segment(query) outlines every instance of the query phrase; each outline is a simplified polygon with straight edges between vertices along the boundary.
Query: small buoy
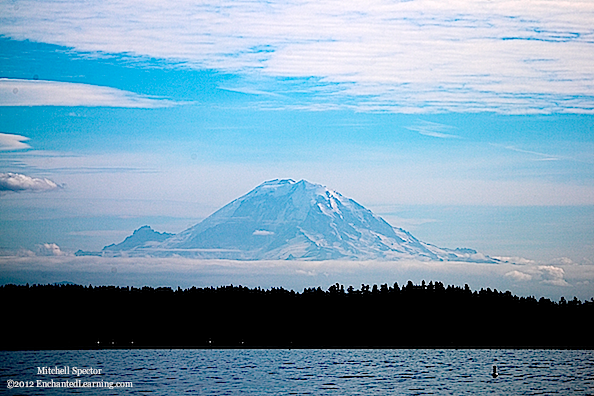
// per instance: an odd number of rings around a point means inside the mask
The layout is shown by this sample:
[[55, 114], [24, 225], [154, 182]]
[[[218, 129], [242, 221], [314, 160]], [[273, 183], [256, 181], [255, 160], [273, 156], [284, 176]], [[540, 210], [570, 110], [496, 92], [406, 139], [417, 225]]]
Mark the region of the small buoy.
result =
[[493, 371], [492, 376], [493, 378], [497, 378], [499, 374], [497, 372], [497, 366], [494, 365], [493, 367]]

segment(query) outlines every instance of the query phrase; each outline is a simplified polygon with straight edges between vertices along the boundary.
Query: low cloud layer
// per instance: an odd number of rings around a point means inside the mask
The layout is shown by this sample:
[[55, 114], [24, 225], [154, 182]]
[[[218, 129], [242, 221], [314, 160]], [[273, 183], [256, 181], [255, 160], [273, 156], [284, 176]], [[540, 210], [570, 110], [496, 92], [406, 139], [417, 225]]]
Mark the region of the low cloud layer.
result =
[[150, 108], [167, 107], [173, 105], [171, 101], [139, 95], [134, 93], [113, 88], [86, 84], [36, 80], [28, 80], [0, 78], [0, 106], [70, 106], [144, 108]]
[[10, 192], [14, 192], [18, 193], [23, 192], [42, 192], [56, 190], [62, 187], [50, 179], [44, 178], [38, 178], [16, 173], [0, 173], [0, 194]]
[[324, 261], [318, 262], [296, 261], [257, 261], [201, 260], [178, 258], [78, 257], [64, 252], [55, 244], [43, 244], [36, 254], [5, 255], [0, 257], [0, 283], [49, 283], [67, 281], [81, 284], [131, 286], [209, 287], [229, 284], [268, 288], [280, 286], [299, 291], [306, 287], [321, 287], [325, 289], [336, 282], [358, 288], [363, 284], [381, 284], [398, 282], [401, 286], [411, 279], [414, 283], [432, 280], [462, 286], [467, 283], [474, 290], [489, 288], [502, 291], [509, 290], [516, 295], [542, 297], [558, 300], [561, 295], [570, 299], [575, 296], [582, 300], [588, 300], [593, 297], [594, 265], [568, 265], [564, 266], [497, 264], [474, 264], [454, 262], [424, 262], [409, 260], [394, 262], [368, 261]]

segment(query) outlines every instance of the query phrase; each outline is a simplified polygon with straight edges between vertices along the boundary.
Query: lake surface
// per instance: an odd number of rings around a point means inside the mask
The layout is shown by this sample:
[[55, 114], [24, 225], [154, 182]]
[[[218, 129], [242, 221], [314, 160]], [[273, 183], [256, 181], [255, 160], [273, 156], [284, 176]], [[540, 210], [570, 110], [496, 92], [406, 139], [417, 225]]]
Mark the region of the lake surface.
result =
[[[347, 349], [325, 350], [260, 350], [240, 349], [230, 350], [94, 350], [72, 351], [0, 351], [1, 394], [28, 395], [94, 394], [105, 395], [139, 394], [158, 395], [185, 394], [209, 395], [240, 394], [263, 395], [342, 395], [373, 394], [426, 395], [594, 395], [594, 350], [501, 350], [371, 349], [365, 350]], [[52, 380], [56, 383], [94, 382], [97, 386], [118, 382], [132, 382], [132, 388], [71, 388], [38, 387], [50, 385]], [[51, 370], [69, 370], [68, 374], [40, 374], [37, 367], [47, 367]], [[74, 374], [74, 368], [101, 370], [101, 374]], [[29, 387], [8, 389], [8, 382]], [[497, 366], [499, 377], [493, 378], [491, 374], [493, 365]]]

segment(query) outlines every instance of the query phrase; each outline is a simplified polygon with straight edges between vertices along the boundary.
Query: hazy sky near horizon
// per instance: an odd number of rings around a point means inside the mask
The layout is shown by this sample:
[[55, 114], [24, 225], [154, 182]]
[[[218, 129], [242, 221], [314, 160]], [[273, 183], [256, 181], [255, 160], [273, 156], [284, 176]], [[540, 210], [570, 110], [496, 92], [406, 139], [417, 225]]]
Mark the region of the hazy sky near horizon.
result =
[[[521, 257], [536, 266], [533, 271], [513, 272], [502, 279], [519, 282], [531, 280], [542, 286], [543, 266], [594, 265], [594, 26], [594, 4], [589, 1], [352, 1], [251, 1], [159, 2], [144, 0], [120, 2], [0, 0], [0, 249], [10, 253], [27, 251], [45, 257], [49, 245], [56, 256], [79, 249], [99, 250], [106, 244], [118, 242], [145, 223], [160, 231], [180, 232], [264, 181], [277, 178], [305, 179], [335, 189], [424, 241], [443, 247], [471, 247], [493, 256]], [[582, 290], [593, 280], [584, 275]]]

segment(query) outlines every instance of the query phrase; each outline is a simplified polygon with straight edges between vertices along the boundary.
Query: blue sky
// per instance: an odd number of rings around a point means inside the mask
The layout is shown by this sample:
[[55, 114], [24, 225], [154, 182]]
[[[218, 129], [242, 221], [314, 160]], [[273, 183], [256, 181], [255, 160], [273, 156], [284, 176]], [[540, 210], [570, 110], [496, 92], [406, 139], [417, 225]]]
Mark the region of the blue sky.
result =
[[[587, 2], [436, 2], [427, 0], [354, 2], [177, 2], [175, 7], [152, 2], [1, 1], [0, 32], [0, 242], [13, 274], [2, 279], [28, 281], [12, 257], [26, 255], [41, 266], [48, 252], [65, 260], [75, 249], [97, 250], [126, 236], [145, 223], [160, 231], [179, 232], [266, 180], [286, 177], [324, 184], [357, 201], [422, 240], [444, 247], [471, 247], [493, 256], [512, 257], [528, 266], [507, 269], [490, 282], [528, 293], [592, 294], [594, 254], [594, 65], [594, 6]], [[463, 283], [467, 272], [450, 269], [447, 276]], [[562, 270], [566, 277], [547, 279], [548, 267]], [[332, 278], [302, 280], [332, 284]]]

